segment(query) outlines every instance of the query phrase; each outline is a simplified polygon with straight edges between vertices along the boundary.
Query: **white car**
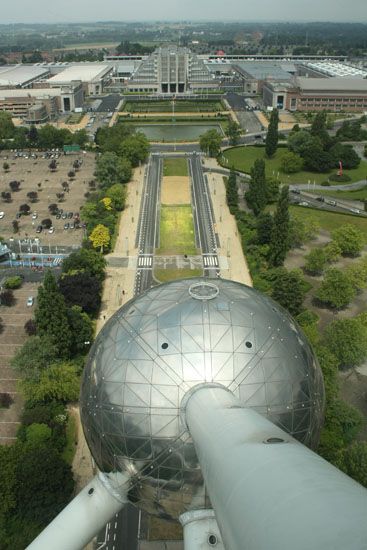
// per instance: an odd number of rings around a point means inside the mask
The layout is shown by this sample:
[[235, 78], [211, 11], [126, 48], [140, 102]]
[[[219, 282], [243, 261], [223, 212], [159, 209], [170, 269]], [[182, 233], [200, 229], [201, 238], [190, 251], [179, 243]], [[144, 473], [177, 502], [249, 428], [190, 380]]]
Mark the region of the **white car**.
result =
[[48, 231], [48, 233], [52, 234], [53, 232], [54, 234], [54, 227], [51, 226]]
[[309, 206], [309, 203], [305, 201], [301, 201], [300, 203], [299, 201], [299, 205], [304, 206]]
[[33, 296], [29, 296], [27, 299], [27, 307], [32, 307], [34, 303], [34, 299]]
[[4, 218], [4, 213], [2, 210], [0, 213], [0, 219]]
[[32, 215], [32, 219], [35, 220], [33, 219], [37, 219], [38, 215], [35, 211]]

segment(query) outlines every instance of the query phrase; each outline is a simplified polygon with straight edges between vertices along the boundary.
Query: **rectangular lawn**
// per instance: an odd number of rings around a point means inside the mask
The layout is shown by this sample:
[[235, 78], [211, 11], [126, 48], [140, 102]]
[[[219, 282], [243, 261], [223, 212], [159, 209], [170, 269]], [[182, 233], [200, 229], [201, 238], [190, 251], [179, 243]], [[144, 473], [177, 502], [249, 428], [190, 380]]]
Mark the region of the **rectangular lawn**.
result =
[[187, 162], [186, 158], [175, 158], [169, 159], [165, 158], [164, 161], [163, 176], [188, 176], [188, 169]]
[[364, 233], [367, 243], [367, 219], [358, 216], [354, 216], [340, 213], [336, 213], [320, 210], [296, 206], [290, 206], [290, 210], [291, 214], [303, 220], [315, 220], [320, 226], [323, 229], [330, 232], [342, 225], [349, 224], [353, 225], [360, 229]]
[[[281, 157], [289, 150], [286, 148], [279, 148], [274, 156], [270, 160], [266, 156], [264, 147], [242, 146], [231, 148], [224, 151], [222, 156], [225, 160], [222, 164], [228, 168], [233, 167], [249, 174], [256, 159], [265, 159], [266, 173], [267, 177], [278, 177], [282, 183], [290, 184], [311, 183], [321, 184], [323, 182], [328, 180], [328, 176], [336, 173], [337, 169], [332, 170], [328, 173], [321, 174], [307, 171], [303, 171], [293, 174], [284, 174], [281, 170]], [[343, 172], [351, 178], [350, 182], [365, 180], [367, 173], [367, 162], [362, 160], [360, 164], [357, 168], [349, 170]], [[334, 182], [330, 182], [331, 186]]]
[[186, 254], [191, 255], [195, 255], [197, 251], [195, 244], [194, 228], [191, 205], [182, 205], [178, 206], [162, 206], [160, 220], [160, 246], [157, 250], [157, 254], [164, 255]]

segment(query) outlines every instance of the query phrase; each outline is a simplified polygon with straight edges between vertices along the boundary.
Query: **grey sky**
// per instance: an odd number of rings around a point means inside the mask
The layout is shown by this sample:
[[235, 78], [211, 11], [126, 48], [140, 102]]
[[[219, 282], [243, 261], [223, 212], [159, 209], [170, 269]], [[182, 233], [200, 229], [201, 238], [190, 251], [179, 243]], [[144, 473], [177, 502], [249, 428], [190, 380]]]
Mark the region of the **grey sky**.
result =
[[246, 21], [345, 21], [367, 22], [367, 4], [365, 0], [259, 0], [255, 2], [251, 0], [137, 0], [133, 1], [101, 0], [63, 0], [59, 2], [50, 0], [16, 0], [12, 2], [3, 0], [1, 8], [1, 23], [42, 22], [56, 23], [61, 22], [97, 21], [108, 20], [112, 21], [183, 20], [214, 20], [221, 21], [225, 20]]

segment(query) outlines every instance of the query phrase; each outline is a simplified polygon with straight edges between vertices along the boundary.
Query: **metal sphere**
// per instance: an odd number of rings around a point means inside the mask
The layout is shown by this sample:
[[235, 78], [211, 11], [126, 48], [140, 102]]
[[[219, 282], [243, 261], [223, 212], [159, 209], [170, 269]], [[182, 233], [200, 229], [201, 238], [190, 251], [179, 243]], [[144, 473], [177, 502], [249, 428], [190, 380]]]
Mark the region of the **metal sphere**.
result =
[[99, 334], [91, 350], [83, 378], [80, 404], [84, 431], [90, 450], [100, 470], [106, 472], [127, 471], [135, 477], [130, 499], [145, 510], [163, 517], [175, 519], [183, 512], [193, 507], [198, 508], [209, 505], [193, 443], [180, 417], [180, 405], [184, 396], [193, 386], [206, 382], [215, 382], [230, 388], [245, 406], [253, 408], [305, 444], [313, 448], [317, 443], [323, 416], [324, 392], [321, 371], [306, 339], [290, 315], [268, 297], [249, 287], [232, 281], [197, 278], [177, 281], [155, 287], [126, 304], [111, 317]]

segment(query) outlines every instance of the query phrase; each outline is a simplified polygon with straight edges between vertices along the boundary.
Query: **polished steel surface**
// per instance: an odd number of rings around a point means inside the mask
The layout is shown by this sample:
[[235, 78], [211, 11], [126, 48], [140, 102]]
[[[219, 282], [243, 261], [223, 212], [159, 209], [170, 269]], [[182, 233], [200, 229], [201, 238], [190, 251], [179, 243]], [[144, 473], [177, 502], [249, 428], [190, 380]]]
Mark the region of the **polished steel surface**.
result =
[[176, 281], [155, 287], [126, 304], [114, 314], [99, 334], [91, 350], [83, 379], [80, 403], [85, 436], [98, 467], [105, 472], [120, 470], [133, 474], [134, 483], [128, 497], [139, 506], [162, 517], [176, 518], [186, 510], [208, 506], [208, 501], [194, 447], [180, 415], [182, 397], [194, 386], [206, 382], [219, 383], [229, 388], [240, 399], [244, 406], [253, 408], [306, 445], [313, 447], [317, 444], [323, 415], [324, 393], [321, 371], [305, 338], [292, 318], [268, 297], [244, 285], [230, 281], [198, 278]]

